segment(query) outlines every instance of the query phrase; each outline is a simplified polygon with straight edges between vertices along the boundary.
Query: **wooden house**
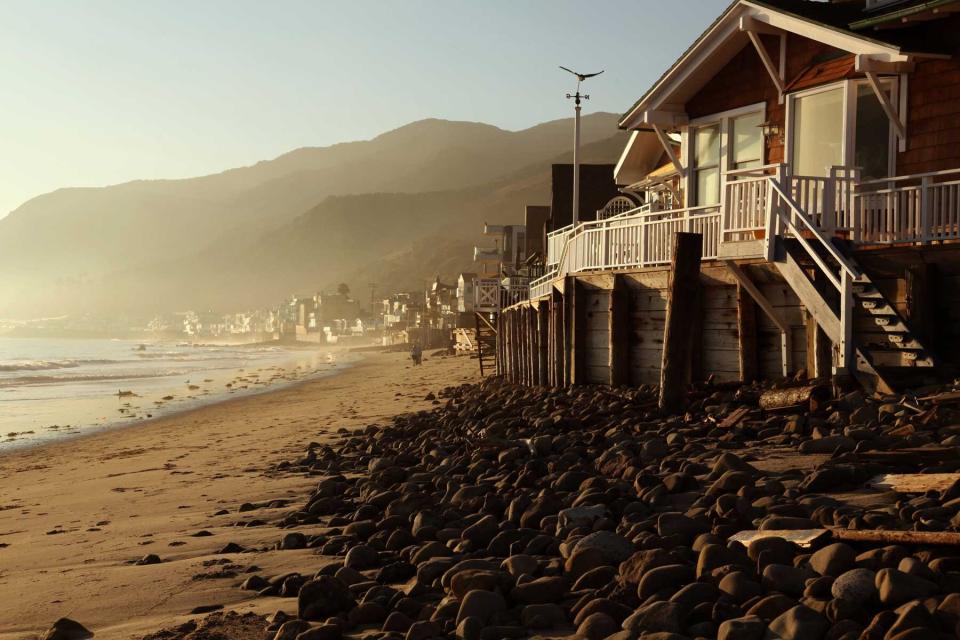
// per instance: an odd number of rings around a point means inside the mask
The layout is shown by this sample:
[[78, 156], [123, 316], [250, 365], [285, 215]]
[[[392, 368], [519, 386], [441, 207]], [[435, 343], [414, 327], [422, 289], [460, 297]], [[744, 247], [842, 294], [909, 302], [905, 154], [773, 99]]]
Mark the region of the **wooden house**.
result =
[[508, 378], [536, 384], [606, 383], [635, 384], [658, 382], [665, 356], [664, 320], [671, 302], [671, 263], [677, 232], [699, 234], [701, 248], [698, 281], [682, 295], [696, 297], [696, 312], [685, 329], [693, 354], [687, 366], [691, 378], [742, 379], [796, 375], [853, 374], [868, 388], [882, 390], [932, 380], [960, 358], [955, 346], [960, 334], [960, 177], [960, 1], [812, 0], [735, 0], [623, 115], [619, 127], [633, 132], [614, 173], [622, 191], [642, 204], [629, 211], [553, 231], [547, 236], [547, 274], [531, 284], [530, 299], [500, 314], [499, 367]]

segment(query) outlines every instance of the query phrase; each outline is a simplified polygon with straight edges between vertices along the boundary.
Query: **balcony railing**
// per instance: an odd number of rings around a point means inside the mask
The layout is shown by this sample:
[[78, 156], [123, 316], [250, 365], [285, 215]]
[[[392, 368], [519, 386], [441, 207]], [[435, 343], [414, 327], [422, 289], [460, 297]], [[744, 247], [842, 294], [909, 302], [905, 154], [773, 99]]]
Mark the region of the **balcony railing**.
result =
[[[555, 280], [573, 272], [658, 266], [670, 262], [674, 233], [684, 230], [703, 234], [703, 260], [719, 258], [722, 244], [763, 239], [768, 231], [790, 235], [790, 227], [801, 230], [813, 225], [827, 236], [840, 235], [862, 244], [927, 243], [960, 239], [960, 169], [861, 182], [858, 169], [833, 166], [826, 176], [788, 176], [785, 165], [772, 165], [728, 172], [719, 205], [652, 212], [645, 208], [636, 209], [602, 220], [571, 225], [549, 233], [545, 275], [530, 283], [530, 298], [547, 296]], [[781, 190], [796, 204], [785, 213], [793, 225], [781, 225], [769, 205], [782, 206]], [[741, 245], [734, 254], [740, 257], [759, 257], [765, 254], [760, 245]], [[774, 187], [781, 188], [773, 196]]]

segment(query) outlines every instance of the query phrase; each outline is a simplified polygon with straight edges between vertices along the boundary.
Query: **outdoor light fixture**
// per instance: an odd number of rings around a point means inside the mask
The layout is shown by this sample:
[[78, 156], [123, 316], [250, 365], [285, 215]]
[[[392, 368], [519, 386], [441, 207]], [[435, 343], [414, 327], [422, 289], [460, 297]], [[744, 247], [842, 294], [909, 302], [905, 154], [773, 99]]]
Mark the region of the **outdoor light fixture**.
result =
[[781, 126], [770, 121], [766, 121], [759, 126], [765, 139], [770, 140], [776, 139], [782, 142], [783, 134]]

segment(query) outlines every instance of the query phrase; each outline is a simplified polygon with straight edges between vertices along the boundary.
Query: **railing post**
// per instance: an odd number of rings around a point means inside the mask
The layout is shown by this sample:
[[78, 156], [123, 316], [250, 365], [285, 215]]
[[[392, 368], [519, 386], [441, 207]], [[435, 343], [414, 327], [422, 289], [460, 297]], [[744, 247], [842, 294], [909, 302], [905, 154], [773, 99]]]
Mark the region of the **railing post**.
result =
[[830, 168], [828, 177], [825, 181], [822, 196], [822, 204], [821, 227], [826, 235], [831, 236], [835, 234], [836, 228], [836, 205], [837, 183], [837, 169], [839, 168], [834, 166]]
[[646, 266], [647, 229], [648, 225], [646, 220], [642, 219], [639, 222], [638, 231], [639, 247], [638, 254], [639, 266]]
[[610, 264], [609, 258], [610, 254], [610, 228], [608, 223], [604, 222], [602, 226], [602, 268], [608, 268]]
[[841, 299], [840, 319], [841, 331], [840, 341], [838, 345], [838, 355], [835, 374], [849, 374], [854, 366], [853, 330], [854, 312], [853, 278], [846, 269], [841, 269], [840, 273], [841, 285], [840, 289]]
[[850, 222], [851, 226], [850, 235], [852, 242], [859, 243], [862, 239], [862, 231], [863, 217], [862, 213], [863, 201], [859, 190], [860, 174], [860, 169], [856, 167], [851, 169], [850, 202], [852, 209], [850, 213]]
[[930, 215], [931, 197], [931, 176], [925, 176], [921, 179], [920, 192], [920, 218], [919, 223], [918, 238], [921, 243], [928, 243], [931, 239], [930, 227], [931, 225]]

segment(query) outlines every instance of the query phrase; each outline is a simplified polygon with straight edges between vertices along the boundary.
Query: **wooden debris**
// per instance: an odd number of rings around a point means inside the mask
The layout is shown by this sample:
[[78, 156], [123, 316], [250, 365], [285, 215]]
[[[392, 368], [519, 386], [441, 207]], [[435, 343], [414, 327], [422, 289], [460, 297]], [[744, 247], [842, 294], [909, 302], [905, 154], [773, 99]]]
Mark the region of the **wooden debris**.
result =
[[729, 540], [739, 542], [746, 546], [756, 540], [775, 537], [784, 539], [795, 544], [800, 547], [808, 547], [814, 542], [829, 534], [828, 529], [799, 529], [795, 530], [747, 530], [739, 532], [730, 537]]
[[866, 530], [834, 529], [828, 529], [835, 540], [851, 542], [861, 542], [885, 544], [901, 544], [949, 546], [960, 546], [960, 533], [954, 532], [908, 531], [884, 530]]
[[797, 387], [792, 387], [776, 389], [771, 389], [762, 393], [759, 400], [760, 407], [766, 410], [787, 408], [801, 405], [806, 403], [823, 401], [831, 396], [831, 389], [828, 385], [816, 384]]
[[756, 540], [774, 537], [781, 538], [795, 544], [799, 547], [805, 548], [827, 536], [839, 541], [890, 544], [930, 545], [945, 546], [960, 546], [960, 533], [952, 532], [905, 531], [887, 530], [857, 530], [837, 528], [825, 528], [822, 529], [772, 530], [747, 530], [736, 533], [728, 540], [739, 542], [745, 546]]
[[884, 474], [873, 477], [868, 482], [868, 486], [878, 489], [895, 491], [901, 493], [923, 493], [930, 490], [942, 491], [947, 489], [960, 480], [960, 473], [935, 473], [931, 474]]
[[960, 402], [960, 391], [950, 391], [918, 398], [922, 401], [930, 402], [934, 404], [939, 404], [956, 403]]
[[856, 453], [857, 458], [864, 461], [876, 462], [884, 464], [924, 465], [943, 462], [955, 461], [960, 454], [960, 450], [956, 447], [925, 447], [923, 448], [910, 448], [887, 451], [871, 451]]
[[720, 428], [732, 428], [742, 421], [750, 411], [749, 407], [744, 406], [736, 409], [723, 419], [717, 426]]

